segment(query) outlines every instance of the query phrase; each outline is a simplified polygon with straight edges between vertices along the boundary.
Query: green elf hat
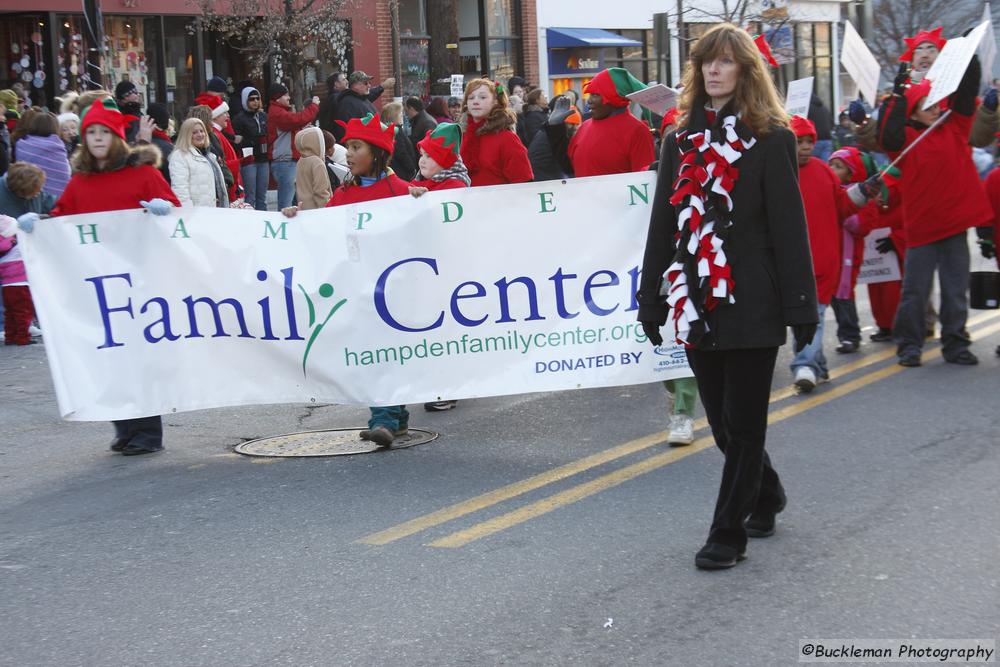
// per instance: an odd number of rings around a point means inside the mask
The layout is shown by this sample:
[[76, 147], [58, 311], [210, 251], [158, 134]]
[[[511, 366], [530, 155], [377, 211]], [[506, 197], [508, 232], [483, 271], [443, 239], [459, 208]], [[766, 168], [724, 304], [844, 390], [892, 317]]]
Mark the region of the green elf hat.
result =
[[459, 158], [462, 135], [460, 125], [453, 123], [440, 123], [434, 130], [427, 132], [425, 138], [418, 142], [417, 147], [421, 149], [438, 164], [445, 169], [451, 168]]
[[340, 120], [335, 121], [346, 130], [341, 143], [345, 144], [349, 140], [354, 139], [363, 141], [369, 144], [383, 149], [391, 155], [394, 150], [395, 125], [385, 126], [374, 115], [370, 113], [363, 118], [352, 118], [347, 122]]
[[584, 86], [583, 92], [587, 94], [595, 94], [600, 95], [604, 103], [614, 107], [627, 107], [630, 103], [626, 96], [644, 89], [648, 86], [636, 78], [626, 69], [614, 67], [606, 69], [598, 74]]

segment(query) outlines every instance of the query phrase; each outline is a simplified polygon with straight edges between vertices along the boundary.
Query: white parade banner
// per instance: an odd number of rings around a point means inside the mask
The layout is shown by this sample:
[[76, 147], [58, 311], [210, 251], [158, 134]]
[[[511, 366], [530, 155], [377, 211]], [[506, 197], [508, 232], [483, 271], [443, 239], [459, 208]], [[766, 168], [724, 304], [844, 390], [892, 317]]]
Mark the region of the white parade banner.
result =
[[70, 420], [109, 420], [227, 406], [314, 401], [368, 405], [386, 405], [533, 392], [637, 384], [690, 375], [683, 348], [669, 343], [653, 350], [637, 321], [636, 294], [656, 175], [643, 173], [437, 192], [299, 213], [296, 218], [248, 210], [185, 208], [157, 218], [139, 210], [54, 218], [40, 221], [32, 234], [18, 233], [39, 315], [61, 414]]
[[862, 264], [858, 276], [857, 284], [871, 284], [901, 280], [901, 274], [898, 256], [894, 250], [883, 254], [876, 249], [876, 242], [891, 235], [891, 227], [873, 229], [864, 239], [865, 246]]

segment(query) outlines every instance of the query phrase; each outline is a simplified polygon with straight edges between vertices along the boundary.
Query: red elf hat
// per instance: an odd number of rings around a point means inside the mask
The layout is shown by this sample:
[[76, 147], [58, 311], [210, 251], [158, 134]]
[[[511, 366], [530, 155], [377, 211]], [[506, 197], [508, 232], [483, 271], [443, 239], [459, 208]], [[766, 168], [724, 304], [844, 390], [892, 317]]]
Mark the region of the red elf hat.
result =
[[455, 123], [441, 123], [432, 131], [428, 131], [424, 139], [418, 142], [417, 147], [422, 150], [439, 165], [445, 169], [449, 169], [457, 162], [460, 153], [461, 139], [461, 128]]
[[81, 119], [80, 132], [82, 136], [89, 126], [99, 124], [107, 127], [110, 131], [124, 140], [126, 139], [125, 130], [125, 118], [111, 98], [96, 101], [84, 110]]
[[341, 142], [345, 144], [349, 140], [353, 139], [360, 140], [383, 149], [391, 155], [394, 151], [395, 125], [386, 127], [373, 114], [369, 114], [363, 118], [351, 118], [347, 123], [337, 119], [337, 123], [345, 129], [345, 134]]
[[647, 88], [646, 84], [640, 81], [624, 68], [609, 68], [600, 72], [583, 87], [584, 94], [596, 94], [601, 96], [603, 102], [613, 107], [629, 107], [630, 101], [625, 95]]
[[921, 44], [926, 43], [930, 43], [940, 50], [943, 48], [947, 41], [941, 35], [943, 28], [939, 27], [931, 31], [923, 31], [919, 32], [913, 37], [903, 38], [908, 48], [898, 59], [901, 62], [911, 62], [916, 48]]

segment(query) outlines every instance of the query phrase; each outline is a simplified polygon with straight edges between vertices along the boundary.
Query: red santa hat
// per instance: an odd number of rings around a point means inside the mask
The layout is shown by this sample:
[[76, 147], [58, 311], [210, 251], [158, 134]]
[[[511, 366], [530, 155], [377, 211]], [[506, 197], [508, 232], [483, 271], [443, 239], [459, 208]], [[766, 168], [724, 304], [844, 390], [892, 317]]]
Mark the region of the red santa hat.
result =
[[772, 50], [764, 34], [756, 36], [753, 41], [762, 55], [770, 66], [776, 68], [780, 66], [773, 56]]
[[817, 131], [814, 123], [806, 118], [795, 115], [790, 120], [790, 127], [796, 137], [811, 136], [814, 142], [817, 140]]
[[920, 83], [910, 85], [905, 91], [906, 105], [907, 118], [914, 112], [919, 102], [929, 94], [931, 89], [931, 81], [925, 77]]
[[351, 139], [360, 140], [372, 145], [383, 149], [391, 155], [394, 151], [395, 125], [385, 126], [371, 113], [363, 118], [351, 118], [348, 123], [337, 119], [336, 122], [346, 130], [341, 142], [345, 144]]
[[931, 31], [923, 31], [919, 32], [913, 37], [903, 38], [908, 48], [899, 58], [899, 62], [911, 62], [916, 48], [924, 43], [930, 43], [935, 46], [939, 50], [943, 48], [947, 41], [941, 35], [943, 28], [939, 27]]
[[608, 68], [599, 73], [584, 86], [583, 90], [584, 94], [596, 94], [601, 96], [603, 102], [613, 107], [627, 107], [631, 101], [625, 96], [648, 87], [629, 72], [622, 68]]
[[102, 100], [96, 101], [84, 110], [81, 118], [80, 135], [84, 135], [88, 127], [92, 125], [103, 125], [123, 140], [126, 140], [125, 128], [126, 124], [125, 118], [118, 108], [114, 101], [109, 98]]

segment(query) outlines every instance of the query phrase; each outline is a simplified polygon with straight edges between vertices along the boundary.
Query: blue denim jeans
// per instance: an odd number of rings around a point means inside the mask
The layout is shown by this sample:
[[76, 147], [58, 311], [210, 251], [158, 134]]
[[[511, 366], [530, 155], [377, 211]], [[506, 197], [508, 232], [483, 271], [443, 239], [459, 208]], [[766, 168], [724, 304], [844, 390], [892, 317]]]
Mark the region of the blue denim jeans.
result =
[[828, 379], [829, 375], [827, 363], [823, 350], [824, 317], [827, 306], [820, 303], [818, 307], [819, 321], [813, 341], [796, 354], [791, 364], [793, 374], [800, 367], [810, 367], [819, 379]]
[[293, 202], [295, 194], [295, 180], [296, 162], [290, 161], [275, 161], [270, 163], [270, 170], [277, 184], [277, 202], [278, 210], [291, 206]]
[[240, 168], [241, 176], [245, 192], [245, 201], [259, 211], [267, 211], [266, 203], [269, 180], [269, 162], [247, 164]]
[[409, 413], [404, 405], [396, 405], [398, 406], [370, 407], [371, 417], [368, 423], [368, 428], [373, 429], [380, 426], [384, 427], [395, 433], [401, 429], [408, 427]]

